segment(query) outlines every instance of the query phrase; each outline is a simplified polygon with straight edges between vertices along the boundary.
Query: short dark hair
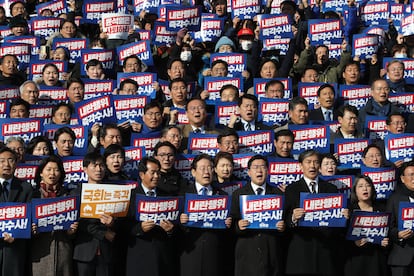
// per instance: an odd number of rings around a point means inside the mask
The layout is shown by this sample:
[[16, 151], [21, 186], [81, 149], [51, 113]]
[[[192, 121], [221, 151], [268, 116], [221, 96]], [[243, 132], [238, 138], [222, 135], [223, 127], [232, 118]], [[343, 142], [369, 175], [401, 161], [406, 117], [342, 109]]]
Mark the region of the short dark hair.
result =
[[244, 93], [246, 94], [243, 94], [240, 98], [239, 96], [238, 103], [239, 108], [242, 104], [244, 99], [246, 99], [254, 101], [254, 102], [257, 108], [259, 106], [259, 102], [257, 97], [255, 95]]
[[83, 81], [79, 78], [70, 78], [67, 82], [66, 80], [65, 88], [69, 89], [68, 88], [74, 83], [77, 83], [82, 84], [80, 85], [84, 88], [85, 85]]
[[405, 117], [403, 116], [404, 115], [398, 112], [393, 112], [389, 114], [386, 119], [386, 125], [390, 125], [392, 120], [392, 116], [401, 116], [405, 121]]
[[289, 111], [293, 111], [297, 105], [306, 105], [304, 106], [308, 107], [308, 102], [302, 97], [296, 96], [298, 97], [294, 97], [290, 102], [289, 100]]
[[70, 103], [62, 102], [61, 102], [59, 103], [58, 104], [53, 106], [52, 111], [52, 117], [54, 117], [56, 112], [62, 107], [65, 107], [69, 109], [71, 115], [73, 113], [73, 109], [72, 105], [68, 104]]
[[335, 95], [335, 90], [333, 86], [331, 84], [325, 83], [326, 84], [322, 84], [318, 89], [317, 92], [317, 96], [319, 97], [322, 90], [326, 88], [330, 88], [333, 92]]
[[205, 101], [199, 98], [192, 98], [189, 100], [188, 101], [185, 106], [185, 110], [188, 111], [188, 105], [193, 101], [201, 101], [204, 107], [205, 108], [206, 108], [206, 104]]
[[112, 154], [117, 153], [119, 152], [124, 160], [125, 158], [125, 150], [121, 145], [117, 144], [112, 144], [105, 148], [103, 155], [104, 160], [106, 161], [107, 157]]
[[127, 57], [123, 60], [123, 68], [127, 67], [126, 66], [126, 61], [129, 59], [136, 59], [138, 63], [139, 66], [142, 67], [142, 61], [138, 58], [139, 57], [135, 55], [131, 55]]
[[330, 159], [334, 161], [336, 166], [338, 166], [338, 161], [336, 157], [331, 153], [323, 153], [319, 155], [319, 163], [322, 163], [323, 159], [328, 158], [326, 159]]
[[279, 137], [287, 136], [291, 138], [294, 142], [295, 135], [294, 137], [294, 133], [291, 130], [287, 129], [282, 129], [280, 130], [276, 132], [275, 132], [274, 136], [274, 140], [278, 141]]
[[18, 159], [18, 155], [15, 151], [4, 145], [5, 146], [1, 146], [0, 149], [0, 154], [5, 153], [3, 152], [8, 152], [12, 154], [13, 156], [14, 161], [17, 161]]
[[96, 163], [98, 161], [102, 161], [103, 164], [105, 164], [103, 156], [98, 152], [91, 152], [86, 154], [83, 160], [83, 167], [88, 167], [90, 163], [91, 164]]
[[41, 177], [41, 173], [48, 163], [56, 163], [58, 167], [60, 174], [60, 178], [59, 176], [58, 183], [61, 185], [63, 185], [65, 178], [65, 172], [62, 160], [58, 157], [54, 155], [50, 155], [42, 160], [39, 165], [36, 171], [34, 180], [37, 185], [37, 187], [40, 187]]
[[208, 159], [206, 160], [210, 161], [210, 162], [213, 167], [213, 161], [211, 156], [207, 154], [203, 153], [201, 154], [200, 154], [194, 158], [192, 163], [191, 165], [191, 169], [192, 169], [196, 170], [198, 162], [203, 159]]
[[69, 127], [65, 127], [67, 126], [63, 127], [62, 127], [57, 130], [56, 131], [54, 135], [54, 141], [57, 142], [60, 135], [64, 134], [65, 133], [69, 134], [74, 141], [76, 140], [76, 135], [73, 130]]
[[309, 150], [306, 150], [300, 153], [298, 160], [300, 164], [301, 163], [303, 162], [305, 158], [316, 155], [318, 158], [319, 161], [319, 152], [315, 150], [311, 149], [307, 149]]
[[55, 64], [51, 63], [48, 63], [44, 65], [42, 69], [42, 74], [44, 74], [45, 70], [49, 67], [53, 67], [58, 73], [59, 71], [59, 70], [57, 66]]
[[361, 71], [360, 67], [360, 63], [357, 61], [352, 60], [347, 63], [345, 65], [342, 71], [343, 74], [345, 71], [349, 66], [356, 65], [359, 71]]
[[50, 154], [53, 154], [53, 147], [51, 142], [47, 137], [43, 136], [34, 136], [28, 143], [26, 149], [26, 154], [33, 154], [33, 151], [37, 144], [43, 142], [45, 143], [47, 148], [48, 148]]
[[215, 65], [219, 64], [223, 64], [226, 68], [227, 72], [228, 70], [228, 63], [225, 61], [221, 59], [218, 59], [214, 61], [211, 63], [211, 67], [212, 69]]
[[338, 108], [338, 117], [343, 117], [346, 111], [350, 112], [354, 114], [358, 117], [359, 113], [357, 108], [356, 107], [352, 105], [346, 104], [347, 105], [343, 105]]
[[26, 101], [21, 98], [17, 98], [13, 100], [12, 101], [10, 104], [10, 108], [9, 113], [13, 107], [16, 106], [23, 105], [28, 113], [29, 113], [30, 108], [30, 104]]
[[4, 56], [0, 58], [0, 63], [1, 65], [4, 61], [6, 57], [13, 57], [17, 63], [18, 65], [19, 63], [19, 61], [16, 55], [11, 54], [8, 54], [4, 55]]
[[376, 144], [370, 144], [366, 147], [365, 147], [362, 153], [362, 158], [365, 158], [366, 156], [366, 155], [371, 148], [375, 148], [378, 149], [382, 156], [383, 158], [383, 154], [381, 148]]
[[233, 155], [231, 154], [226, 152], [220, 151], [215, 156], [213, 162], [213, 166], [216, 167], [217, 167], [219, 160], [224, 158], [225, 159], [226, 159], [232, 163], [234, 166], [234, 162]]
[[165, 146], [171, 148], [173, 151], [174, 157], [177, 153], [177, 150], [175, 146], [171, 143], [168, 141], [162, 141], [164, 142], [159, 142], [155, 145], [154, 150], [154, 156], [157, 156], [158, 154], [159, 147], [160, 148]]
[[86, 69], [87, 71], [90, 67], [94, 66], [98, 66], [99, 65], [103, 70], [103, 66], [102, 62], [97, 59], [92, 59], [88, 61], [86, 65]]
[[116, 129], [121, 133], [120, 129], [119, 128], [116, 124], [112, 123], [107, 123], [109, 124], [104, 124], [101, 128], [100, 126], [99, 132], [99, 136], [100, 138], [104, 138], [107, 134], [107, 130], [110, 129]]
[[184, 84], [187, 89], [187, 83], [184, 78], [176, 78], [172, 80], [171, 80], [168, 85], [168, 86], [170, 90], [172, 89], [172, 85], [175, 83], [181, 82], [184, 83]]
[[155, 158], [151, 156], [146, 156], [142, 158], [138, 165], [138, 173], [144, 172], [142, 173], [144, 173], [148, 170], [147, 165], [149, 163], [153, 163], [157, 164], [158, 167], [161, 168], [160, 162]]
[[217, 142], [220, 143], [221, 143], [222, 139], [225, 137], [231, 136], [235, 136], [237, 140], [239, 140], [239, 136], [237, 132], [235, 130], [231, 129], [226, 129], [222, 131], [217, 137]]
[[248, 160], [248, 164], [247, 165], [249, 170], [251, 166], [253, 162], [253, 161], [258, 160], [264, 160], [267, 168], [269, 165], [269, 163], [267, 157], [263, 155], [258, 155], [260, 154], [256, 155], [255, 155]]
[[404, 176], [405, 170], [409, 167], [414, 167], [414, 161], [412, 160], [413, 161], [404, 162], [400, 168], [399, 171], [400, 175]]
[[162, 129], [161, 133], [161, 137], [165, 137], [167, 134], [169, 130], [173, 129], [173, 128], [178, 130], [181, 135], [182, 135], [182, 129], [179, 127], [175, 125], [169, 125]]
[[271, 80], [267, 82], [266, 81], [265, 87], [265, 91], [267, 91], [269, 87], [277, 84], [281, 85], [283, 88], [284, 89], [285, 89], [285, 85], [280, 80], [276, 80], [275, 79]]
[[135, 80], [127, 78], [120, 82], [119, 89], [122, 90], [123, 90], [125, 84], [130, 84], [135, 85], [135, 86], [138, 90], [139, 85], [138, 84]]
[[158, 108], [162, 114], [163, 110], [163, 106], [157, 101], [151, 101], [151, 102], [147, 104], [144, 108], [144, 114], [146, 114], [146, 112], [150, 109], [154, 108]]
[[238, 87], [234, 86], [236, 85], [230, 84], [225, 84], [227, 85], [223, 85], [220, 90], [220, 98], [221, 96], [223, 91], [227, 89], [233, 89], [236, 93], [236, 99], [240, 98], [239, 97], [239, 91]]
[[169, 60], [167, 64], [167, 69], [171, 69], [173, 63], [178, 61], [179, 62], [183, 65], [184, 69], [185, 67], [185, 65], [183, 61], [179, 58], [173, 58]]

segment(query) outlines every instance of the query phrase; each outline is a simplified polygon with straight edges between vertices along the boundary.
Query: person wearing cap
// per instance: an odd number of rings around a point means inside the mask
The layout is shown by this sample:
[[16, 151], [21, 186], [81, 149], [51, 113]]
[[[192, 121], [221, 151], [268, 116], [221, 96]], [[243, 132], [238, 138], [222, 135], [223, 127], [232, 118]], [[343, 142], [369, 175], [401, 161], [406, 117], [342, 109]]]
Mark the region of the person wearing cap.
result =
[[9, 26], [11, 30], [12, 34], [9, 35], [11, 36], [23, 36], [28, 34], [28, 24], [26, 20], [20, 15], [13, 17], [10, 20]]
[[[247, 71], [243, 72], [242, 76], [246, 79], [250, 79], [250, 76], [255, 76], [257, 68], [258, 68], [260, 59], [259, 60], [260, 48], [258, 43], [255, 39], [255, 36], [253, 30], [247, 27], [243, 27], [237, 32], [238, 44], [238, 52], [243, 53], [247, 55], [246, 63], [248, 72]], [[248, 85], [245, 89], [253, 85], [252, 84]]]

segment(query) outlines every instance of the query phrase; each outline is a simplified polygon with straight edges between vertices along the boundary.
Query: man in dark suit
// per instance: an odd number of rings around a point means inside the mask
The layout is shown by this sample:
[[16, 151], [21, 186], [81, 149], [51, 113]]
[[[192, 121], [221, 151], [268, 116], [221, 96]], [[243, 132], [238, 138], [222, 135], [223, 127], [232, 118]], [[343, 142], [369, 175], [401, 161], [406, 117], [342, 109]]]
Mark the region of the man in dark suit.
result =
[[[231, 261], [223, 254], [226, 250], [225, 230], [196, 228], [188, 228], [184, 226], [189, 220], [188, 214], [181, 214], [180, 218], [180, 222], [183, 226], [179, 240], [180, 254], [181, 276], [210, 276], [231, 275], [225, 272], [229, 269], [225, 266]], [[191, 168], [191, 172], [196, 182], [187, 187], [183, 194], [187, 193], [203, 195], [226, 195], [225, 192], [212, 186], [213, 178], [213, 161], [209, 155], [205, 154], [199, 154], [193, 161]], [[227, 228], [231, 227], [231, 218], [227, 218], [225, 222]]]
[[176, 263], [179, 261], [175, 259], [173, 233], [174, 224], [167, 220], [161, 221], [159, 225], [152, 221], [135, 221], [136, 211], [136, 204], [135, 199], [137, 194], [145, 195], [151, 197], [156, 197], [164, 194], [157, 187], [160, 175], [161, 166], [159, 161], [153, 157], [144, 157], [140, 162], [138, 166], [139, 176], [141, 182], [133, 192], [132, 195], [130, 210], [130, 229], [129, 233], [130, 239], [127, 256], [127, 275], [137, 275], [138, 271], [139, 275], [156, 276], [173, 276], [177, 275]]
[[413, 202], [414, 198], [414, 161], [403, 163], [400, 170], [401, 174], [400, 178], [402, 183], [391, 196], [388, 200], [386, 210], [391, 213], [391, 218], [389, 235], [392, 245], [388, 260], [388, 265], [391, 266], [391, 271], [393, 276], [414, 275], [414, 231], [410, 228], [399, 231], [398, 227], [399, 215], [399, 206], [400, 202]]
[[264, 130], [268, 130], [273, 128], [257, 120], [258, 116], [258, 107], [259, 103], [257, 97], [253, 95], [249, 94], [245, 94], [239, 98], [238, 103], [239, 111], [240, 113], [240, 117], [236, 115], [232, 115], [229, 122], [228, 127], [237, 131], [247, 131]]
[[329, 84], [322, 84], [317, 91], [317, 95], [319, 103], [320, 103], [320, 107], [309, 111], [309, 120], [316, 121], [332, 121], [337, 119], [337, 114], [334, 109], [335, 99], [335, 91], [333, 86]]
[[340, 239], [336, 230], [331, 228], [324, 227], [312, 228], [298, 226], [298, 222], [305, 214], [304, 208], [300, 208], [300, 193], [338, 193], [337, 187], [332, 184], [325, 182], [318, 178], [320, 163], [318, 151], [310, 150], [302, 152], [299, 156], [299, 160], [300, 166], [303, 172], [303, 176], [299, 181], [287, 186], [285, 194], [285, 208], [286, 222], [291, 232], [291, 240], [287, 251], [286, 274], [293, 275], [338, 275], [342, 272], [340, 263], [342, 258], [337, 247]]
[[[30, 184], [22, 181], [14, 177], [18, 158], [16, 152], [4, 146], [0, 148], [0, 181], [1, 187], [0, 202], [30, 202], [32, 197], [32, 188]], [[28, 252], [28, 240], [20, 239], [15, 239], [9, 234], [5, 233], [3, 238], [0, 241], [0, 275], [5, 276], [24, 276], [28, 274], [26, 263], [27, 257], [26, 252]]]
[[[235, 275], [239, 276], [262, 275], [276, 276], [284, 274], [283, 257], [285, 254], [283, 246], [283, 236], [274, 231], [252, 229], [248, 229], [249, 221], [241, 219], [240, 204], [240, 195], [258, 195], [283, 194], [280, 190], [267, 184], [266, 182], [268, 174], [268, 162], [265, 156], [259, 155], [254, 155], [248, 162], [248, 174], [251, 180], [247, 185], [235, 191], [232, 195], [231, 215], [234, 222], [235, 229], [238, 236], [235, 251]], [[285, 225], [284, 221], [280, 221], [277, 225], [277, 230], [281, 232], [285, 230]]]
[[[79, 276], [89, 276], [93, 275], [106, 276], [114, 275], [113, 266], [113, 243], [116, 234], [115, 230], [115, 221], [111, 215], [104, 214], [98, 219], [80, 219], [74, 249], [74, 256]], [[103, 158], [98, 152], [92, 152], [85, 155], [83, 162], [83, 169], [87, 175], [89, 184], [101, 184], [104, 176], [105, 167]], [[81, 193], [81, 184], [80, 187], [72, 193]]]

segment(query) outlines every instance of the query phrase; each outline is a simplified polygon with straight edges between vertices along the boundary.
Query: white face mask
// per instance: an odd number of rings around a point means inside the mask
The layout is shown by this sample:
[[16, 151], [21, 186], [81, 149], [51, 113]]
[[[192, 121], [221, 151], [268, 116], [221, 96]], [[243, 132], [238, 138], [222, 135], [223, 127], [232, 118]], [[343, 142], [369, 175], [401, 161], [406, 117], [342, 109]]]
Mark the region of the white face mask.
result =
[[240, 41], [240, 43], [242, 50], [247, 51], [249, 51], [252, 47], [253, 42], [249, 40], [242, 40], [244, 41]]
[[395, 53], [394, 57], [397, 58], [406, 58], [407, 56], [407, 54], [405, 53]]
[[182, 51], [180, 55], [180, 59], [185, 62], [187, 62], [191, 61], [192, 55], [191, 51]]

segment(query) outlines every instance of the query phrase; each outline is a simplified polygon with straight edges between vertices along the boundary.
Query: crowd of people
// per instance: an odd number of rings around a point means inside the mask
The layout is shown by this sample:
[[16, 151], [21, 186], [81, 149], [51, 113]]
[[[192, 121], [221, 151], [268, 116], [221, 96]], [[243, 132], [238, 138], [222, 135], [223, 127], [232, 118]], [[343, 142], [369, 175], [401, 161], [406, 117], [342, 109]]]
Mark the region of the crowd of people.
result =
[[[68, 157], [81, 156], [83, 171], [89, 184], [122, 183], [131, 180], [135, 182], [127, 217], [120, 218], [105, 214], [98, 219], [81, 218], [66, 230], [39, 232], [35, 223], [31, 227], [31, 240], [19, 239], [5, 232], [0, 242], [0, 275], [80, 275], [179, 275], [186, 276], [249, 275], [393, 275], [414, 275], [414, 234], [412, 228], [400, 229], [400, 202], [414, 202], [414, 161], [387, 159], [385, 137], [414, 133], [410, 108], [391, 97], [414, 92], [410, 79], [404, 76], [405, 60], [414, 57], [413, 37], [398, 33], [401, 28], [390, 16], [376, 51], [368, 57], [352, 56], [353, 36], [364, 32], [366, 26], [360, 15], [365, 3], [350, 0], [342, 7], [343, 13], [326, 10], [321, 0], [316, 2], [284, 0], [278, 5], [269, 0], [261, 7], [260, 14], [287, 14], [292, 26], [292, 34], [286, 51], [277, 48], [266, 48], [260, 37], [260, 28], [256, 16], [244, 19], [233, 15], [227, 0], [194, 1], [204, 12], [224, 21], [220, 36], [210, 41], [195, 42], [193, 33], [186, 28], [179, 30], [170, 44], [154, 44], [154, 26], [163, 19], [149, 11], [142, 11], [134, 17], [134, 24], [126, 39], [110, 39], [99, 23], [83, 22], [82, 1], [68, 1], [67, 12], [44, 9], [38, 13], [37, 5], [51, 1], [11, 1], [7, 10], [0, 5], [0, 26], [9, 27], [7, 36], [1, 39], [35, 36], [27, 22], [38, 17], [61, 19], [59, 32], [40, 38], [39, 52], [31, 57], [32, 61], [46, 60], [40, 78], [31, 79], [17, 55], [7, 53], [0, 57], [0, 90], [13, 89], [16, 93], [0, 95], [0, 99], [7, 104], [2, 117], [18, 122], [23, 118], [35, 118], [34, 108], [42, 106], [51, 111], [45, 124], [57, 126], [52, 136], [38, 135], [28, 140], [18, 136], [5, 137], [0, 150], [0, 202], [30, 202], [32, 198], [53, 198], [81, 194], [83, 183], [67, 183], [65, 165]], [[340, 214], [347, 220], [356, 212], [390, 212], [389, 233], [377, 244], [364, 237], [355, 241], [345, 240], [346, 228], [322, 227], [303, 227], [300, 223], [306, 213], [300, 201], [300, 193], [324, 194], [341, 192], [349, 194], [349, 204]], [[86, 125], [85, 137], [78, 137], [74, 127], [80, 124], [78, 106], [89, 98], [102, 96], [102, 91], [86, 95], [86, 83], [95, 80], [118, 80], [120, 84], [109, 94], [141, 97], [140, 84], [132, 77], [119, 81], [118, 73], [129, 73], [135, 77], [145, 73], [157, 73], [148, 101], [138, 118]], [[196, 194], [202, 196], [231, 195], [229, 214], [219, 229], [188, 227], [189, 215], [181, 212], [178, 221], [136, 221], [136, 194], [150, 197], [181, 196]], [[53, 46], [56, 39], [88, 38], [90, 49], [114, 49], [141, 41], [140, 30], [151, 31], [150, 44], [154, 65], [148, 65], [135, 54], [125, 57], [120, 64], [115, 56], [112, 70], [108, 71], [103, 62], [96, 58], [85, 63], [72, 62], [69, 48]], [[240, 201], [242, 195], [284, 195], [283, 218], [272, 230], [250, 228], [250, 222], [242, 216]], [[310, 19], [339, 19], [343, 25], [343, 40], [338, 58], [331, 58], [329, 43], [314, 46], [307, 31]], [[294, 155], [295, 126], [328, 125], [330, 130], [327, 154], [308, 147]], [[210, 55], [241, 53], [246, 57], [243, 69], [238, 76], [243, 84], [239, 87], [230, 81], [221, 85], [219, 95], [213, 97], [204, 84], [209, 77], [229, 78], [229, 65], [223, 58], [210, 62]], [[335, 141], [343, 139], [373, 138], [361, 153], [361, 163], [343, 170], [334, 147]], [[392, 169], [396, 176], [392, 194], [385, 199], [377, 199], [378, 189], [370, 177], [361, 173], [360, 167]], [[271, 182], [269, 176], [269, 162], [271, 158], [299, 164], [301, 176], [290, 183]], [[287, 119], [270, 122], [261, 121], [260, 102], [267, 99], [288, 99]], [[259, 154], [242, 143], [241, 136], [260, 131], [272, 133], [272, 153]], [[155, 137], [156, 143], [146, 147], [143, 157], [135, 161], [136, 175], [125, 169], [129, 159], [125, 147], [134, 147], [133, 138], [138, 137]], [[191, 138], [212, 135], [216, 140], [213, 156], [200, 152], [190, 152]], [[339, 96], [339, 87], [350, 90], [364, 87], [370, 95], [358, 95], [364, 104], [354, 106]], [[37, 166], [32, 185], [16, 177], [18, 167], [35, 162]], [[215, 106], [223, 103], [233, 104], [233, 111], [226, 121], [215, 122]], [[345, 187], [328, 182], [322, 177], [355, 174], [352, 184]], [[301, 93], [301, 85], [318, 84], [312, 105]], [[383, 135], [372, 136], [369, 120], [383, 120]], [[65, 89], [66, 100], [55, 100], [45, 92], [54, 88]], [[184, 174], [177, 165], [179, 157], [190, 160], [190, 174]], [[265, 80], [263, 95], [256, 90], [255, 80]], [[79, 151], [75, 142], [81, 138], [88, 144]], [[245, 165], [237, 162], [242, 153], [249, 155]], [[133, 13], [135, 0], [126, 7], [126, 13]], [[236, 167], [246, 173], [236, 175]], [[392, 58], [384, 67], [383, 60], [387, 58]], [[62, 70], [58, 62], [68, 64]]]

